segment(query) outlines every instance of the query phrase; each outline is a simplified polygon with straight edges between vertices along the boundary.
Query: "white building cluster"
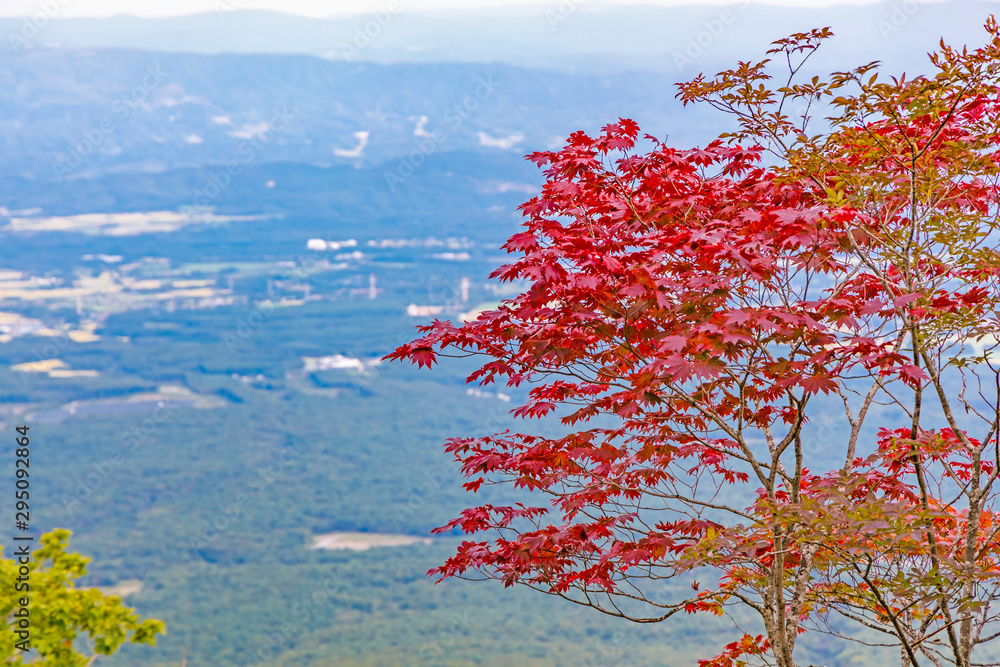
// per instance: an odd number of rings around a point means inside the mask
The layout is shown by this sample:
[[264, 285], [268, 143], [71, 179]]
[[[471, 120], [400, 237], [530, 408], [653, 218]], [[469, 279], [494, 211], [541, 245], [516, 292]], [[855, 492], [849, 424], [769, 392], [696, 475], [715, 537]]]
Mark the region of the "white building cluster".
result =
[[343, 355], [337, 354], [320, 357], [303, 357], [304, 367], [304, 371], [309, 372], [333, 370], [338, 370], [362, 372], [370, 371], [381, 363], [381, 359], [377, 358], [365, 360], [349, 357]]
[[317, 251], [338, 251], [342, 249], [356, 247], [358, 244], [355, 239], [350, 239], [343, 241], [329, 241], [317, 238], [307, 240], [307, 249]]

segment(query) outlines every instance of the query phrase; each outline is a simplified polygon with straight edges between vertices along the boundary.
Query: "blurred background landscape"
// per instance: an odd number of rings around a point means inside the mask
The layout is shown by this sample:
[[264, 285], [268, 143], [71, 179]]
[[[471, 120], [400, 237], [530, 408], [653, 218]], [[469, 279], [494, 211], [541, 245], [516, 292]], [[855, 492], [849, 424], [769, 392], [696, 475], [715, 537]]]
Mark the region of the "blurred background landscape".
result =
[[[436, 317], [462, 321], [520, 290], [487, 278], [506, 259], [500, 246], [519, 226], [518, 205], [538, 192], [544, 177], [523, 155], [559, 147], [574, 130], [595, 133], [621, 116], [635, 119], [644, 131], [681, 148], [705, 143], [731, 126], [708, 108], [680, 107], [674, 83], [762, 57], [771, 40], [829, 24], [836, 35], [808, 65], [823, 74], [881, 59], [889, 72], [921, 73], [939, 39], [978, 46], [994, 2], [899, 2], [813, 7], [762, 4], [655, 6], [572, 2], [505, 7], [412, 9], [402, 0], [359, 14], [340, 2], [332, 19], [244, 8], [239, 0], [207, 0], [201, 13], [169, 17], [73, 17], [68, 1], [2, 7], [0, 56], [0, 430], [25, 422], [33, 428], [37, 533], [61, 526], [74, 531], [72, 549], [95, 558], [85, 584], [111, 591], [169, 627], [154, 649], [127, 647], [103, 665], [193, 665], [690, 665], [732, 627], [696, 619], [650, 626], [631, 625], [527, 591], [456, 581], [435, 585], [424, 573], [448, 557], [460, 538], [429, 535], [468, 504], [456, 469], [442, 450], [444, 439], [526, 427], [507, 414], [523, 398], [517, 389], [465, 386], [471, 363], [458, 360], [424, 372], [378, 360]], [[875, 653], [818, 638], [807, 645], [802, 657], [827, 666], [883, 664]], [[510, 502], [511, 492], [483, 488], [485, 498]], [[4, 437], [0, 451], [10, 463], [13, 440]]]

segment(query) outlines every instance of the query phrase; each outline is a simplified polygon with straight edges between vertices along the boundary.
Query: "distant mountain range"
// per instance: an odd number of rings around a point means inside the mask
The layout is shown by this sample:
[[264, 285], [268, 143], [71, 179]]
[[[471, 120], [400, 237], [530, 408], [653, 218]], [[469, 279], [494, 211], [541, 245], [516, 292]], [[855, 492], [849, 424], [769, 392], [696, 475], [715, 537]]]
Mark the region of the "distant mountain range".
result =
[[425, 11], [408, 11], [405, 0], [386, 3], [387, 9], [376, 13], [327, 19], [306, 18], [264, 11], [239, 10], [240, 0], [217, 0], [214, 12], [174, 18], [153, 19], [119, 16], [103, 19], [61, 19], [58, 12], [37, 27], [21, 18], [0, 19], [5, 49], [48, 44], [211, 53], [285, 53], [310, 54], [334, 60], [389, 62], [496, 62], [585, 73], [643, 69], [675, 74], [714, 68], [719, 64], [758, 56], [769, 42], [792, 32], [829, 25], [838, 36], [819, 60], [839, 68], [862, 59], [882, 59], [893, 65], [913, 66], [942, 36], [957, 43], [982, 42], [982, 19], [998, 8], [997, 2], [895, 0], [865, 5], [844, 4], [812, 8], [791, 8], [749, 1], [728, 6], [693, 4], [684, 6], [616, 5], [576, 0], [526, 7]]
[[633, 117], [651, 134], [691, 140], [714, 119], [691, 111], [681, 114], [670, 78], [649, 72], [613, 75], [571, 75], [499, 64], [386, 64], [333, 62], [305, 55], [189, 54], [105, 49], [38, 48], [5, 55], [0, 63], [0, 174], [59, 182], [109, 173], [156, 172], [183, 167], [235, 163], [235, 169], [267, 162], [297, 162], [321, 166], [384, 164], [388, 172], [404, 178], [430, 155], [455, 150], [517, 155], [561, 145], [571, 131], [596, 131], [621, 116]]
[[982, 43], [982, 20], [999, 4], [983, 2], [926, 3], [904, 0], [872, 5], [805, 9], [757, 5], [660, 7], [589, 4], [569, 0], [547, 7], [427, 12], [394, 11], [322, 21], [262, 11], [222, 11], [168, 19], [144, 19], [122, 16], [104, 19], [0, 18], [0, 202], [0, 217], [17, 208], [42, 208], [45, 213], [72, 214], [97, 210], [127, 210], [143, 197], [160, 201], [236, 210], [251, 194], [233, 198], [253, 178], [255, 188], [280, 180], [279, 190], [264, 192], [254, 206], [274, 200], [296, 209], [315, 203], [315, 193], [299, 197], [282, 174], [305, 169], [312, 187], [337, 170], [362, 168], [366, 185], [389, 193], [432, 163], [464, 172], [478, 165], [503, 165], [492, 180], [522, 182], [504, 175], [528, 152], [559, 147], [574, 130], [593, 132], [622, 116], [637, 119], [642, 130], [681, 146], [702, 144], [730, 125], [723, 115], [705, 108], [683, 108], [675, 101], [675, 82], [763, 55], [769, 41], [794, 31], [831, 24], [838, 34], [810, 63], [813, 71], [843, 69], [875, 58], [914, 71], [942, 34], [957, 45]]

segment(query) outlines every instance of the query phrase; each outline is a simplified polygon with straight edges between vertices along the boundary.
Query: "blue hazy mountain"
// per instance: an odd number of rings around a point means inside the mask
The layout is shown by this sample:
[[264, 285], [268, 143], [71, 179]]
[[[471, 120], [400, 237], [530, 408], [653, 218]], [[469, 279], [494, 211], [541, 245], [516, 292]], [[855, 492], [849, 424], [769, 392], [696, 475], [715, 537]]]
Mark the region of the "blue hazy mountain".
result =
[[714, 116], [680, 111], [672, 78], [661, 74], [573, 75], [499, 64], [426, 63], [390, 64], [333, 62], [312, 56], [263, 54], [195, 54], [72, 48], [36, 48], [5, 55], [0, 63], [0, 170], [4, 175], [61, 182], [107, 173], [160, 172], [170, 169], [236, 162], [242, 166], [272, 162], [297, 162], [321, 166], [369, 166], [403, 159], [407, 164], [386, 164], [386, 169], [404, 174], [431, 155], [452, 151], [478, 151], [487, 156], [514, 156], [558, 146], [575, 130], [594, 131], [623, 115], [635, 118], [647, 132], [692, 141]]
[[682, 146], [703, 142], [721, 130], [726, 119], [710, 112], [682, 110], [675, 100], [675, 83], [747, 59], [761, 57], [769, 41], [794, 31], [831, 24], [838, 33], [809, 64], [818, 70], [842, 69], [877, 58], [912, 71], [924, 67], [927, 53], [942, 35], [959, 44], [981, 42], [981, 22], [995, 3], [958, 2], [940, 3], [897, 2], [810, 9], [757, 5], [661, 7], [565, 4], [549, 7], [376, 14], [320, 20], [259, 11], [220, 11], [174, 18], [49, 19], [39, 28], [28, 18], [0, 18], [0, 124], [0, 174], [59, 183], [107, 173], [157, 173], [172, 169], [231, 163], [298, 162], [323, 167], [346, 165], [406, 171], [428, 156], [456, 150], [515, 155], [558, 146], [571, 131], [593, 131], [623, 115], [638, 120], [643, 130]]
[[884, 59], [892, 65], [913, 65], [943, 36], [959, 44], [982, 41], [982, 20], [996, 8], [996, 3], [963, 0], [937, 3], [900, 0], [863, 5], [842, 4], [826, 7], [798, 8], [746, 2], [724, 7], [700, 4], [672, 7], [565, 2], [526, 7], [425, 11], [408, 11], [404, 2], [385, 4], [400, 10], [325, 19], [304, 18], [271, 12], [239, 10], [239, 0], [215, 0], [213, 12], [160, 20], [121, 16], [104, 19], [60, 19], [57, 15], [36, 28], [20, 18], [0, 19], [0, 34], [7, 49], [50, 43], [103, 48], [110, 47], [208, 53], [295, 53], [316, 55], [335, 60], [391, 62], [498, 62], [588, 73], [638, 68], [673, 73], [712, 69], [719, 64], [758, 56], [772, 40], [814, 27], [831, 26], [839, 37], [825, 49], [825, 62], [840, 68], [858, 59]]

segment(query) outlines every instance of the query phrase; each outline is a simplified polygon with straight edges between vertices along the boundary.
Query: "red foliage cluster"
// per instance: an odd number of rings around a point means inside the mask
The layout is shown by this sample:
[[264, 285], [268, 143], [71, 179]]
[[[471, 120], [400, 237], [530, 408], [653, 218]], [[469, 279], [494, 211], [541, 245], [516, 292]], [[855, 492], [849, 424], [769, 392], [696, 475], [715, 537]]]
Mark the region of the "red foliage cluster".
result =
[[[434, 574], [443, 578], [476, 572], [584, 601], [616, 616], [637, 617], [614, 599], [652, 604], [649, 622], [682, 610], [721, 613], [721, 606], [748, 588], [769, 596], [765, 609], [795, 636], [800, 620], [832, 597], [858, 606], [843, 578], [858, 575], [858, 591], [875, 591], [886, 582], [871, 573], [900, 554], [931, 558], [938, 578], [945, 559], [963, 549], [988, 570], [997, 549], [994, 515], [983, 503], [971, 514], [943, 498], [948, 483], [980, 490], [993, 484], [997, 466], [980, 456], [997, 431], [978, 441], [956, 427], [932, 430], [919, 427], [922, 391], [931, 387], [946, 406], [937, 351], [987, 331], [1000, 303], [1000, 254], [983, 248], [977, 220], [996, 215], [1000, 188], [982, 175], [1000, 173], [1000, 129], [986, 138], [984, 127], [1000, 126], [1000, 100], [995, 89], [963, 90], [921, 108], [900, 79], [883, 92], [900, 91], [875, 120], [844, 124], [800, 166], [765, 167], [761, 143], [717, 140], [700, 149], [676, 150], [645, 134], [650, 150], [635, 153], [640, 128], [627, 118], [605, 127], [596, 138], [576, 131], [562, 149], [529, 155], [548, 177], [540, 194], [521, 206], [526, 224], [503, 246], [514, 258], [490, 277], [527, 285], [520, 295], [460, 326], [438, 319], [387, 357], [430, 367], [445, 349], [488, 359], [467, 381], [528, 388], [526, 401], [512, 413], [526, 419], [557, 416], [570, 432], [558, 438], [511, 432], [447, 442], [474, 493], [487, 481], [504, 481], [549, 498], [547, 505], [475, 506], [437, 531], [492, 536], [464, 543]], [[804, 464], [801, 438], [809, 404], [822, 396], [844, 401], [850, 433], [849, 441], [833, 444], [845, 465], [828, 473], [812, 474]], [[867, 458], [855, 453], [868, 406], [889, 386], [904, 386], [917, 397], [912, 426], [881, 431]], [[673, 603], [639, 590], [634, 581], [669, 579], [708, 565], [721, 574], [717, 585]], [[744, 64], [710, 84], [701, 79], [681, 87], [683, 96], [708, 98], [760, 79], [760, 67]], [[773, 638], [745, 636], [703, 667], [720, 667], [769, 650]], [[853, 414], [844, 387], [858, 377], [871, 382], [862, 413]], [[778, 50], [812, 49], [826, 35], [816, 32], [793, 37]], [[849, 118], [876, 113], [858, 101], [836, 98]], [[826, 89], [816, 81], [787, 93], [819, 95]], [[892, 604], [879, 597], [881, 619], [896, 622]], [[774, 136], [791, 133], [781, 115], [773, 115]], [[964, 142], [990, 146], [972, 157], [959, 149]], [[917, 197], [926, 191], [921, 221], [914, 219]], [[766, 133], [746, 120], [743, 136]], [[931, 577], [926, 585], [944, 596], [942, 583]], [[748, 84], [740, 94], [767, 98]], [[869, 566], [858, 570], [851, 558], [864, 556]], [[791, 665], [789, 647], [779, 664]], [[907, 107], [905, 122], [893, 109]], [[796, 590], [790, 601], [778, 589]]]

